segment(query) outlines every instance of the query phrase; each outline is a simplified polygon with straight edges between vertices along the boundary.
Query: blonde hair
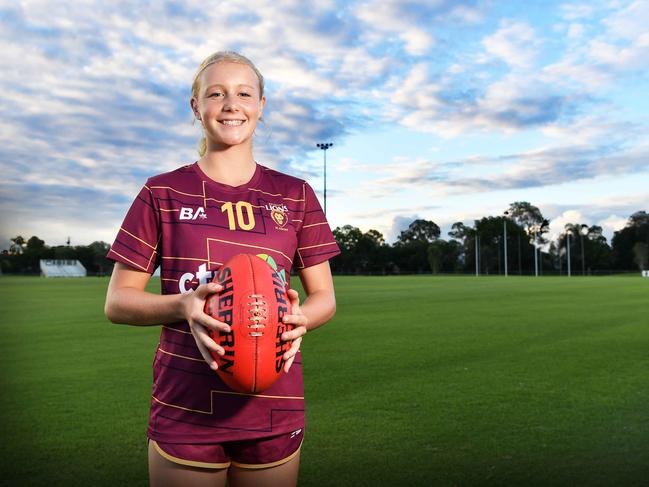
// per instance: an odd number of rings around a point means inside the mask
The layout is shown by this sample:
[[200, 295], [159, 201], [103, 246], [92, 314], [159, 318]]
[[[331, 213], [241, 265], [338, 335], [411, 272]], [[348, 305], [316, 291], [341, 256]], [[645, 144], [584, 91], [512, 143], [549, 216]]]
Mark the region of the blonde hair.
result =
[[[192, 85], [192, 98], [198, 99], [200, 88], [200, 77], [202, 73], [208, 66], [222, 62], [231, 62], [246, 65], [252, 69], [258, 78], [260, 92], [259, 99], [261, 100], [264, 94], [264, 79], [262, 75], [250, 59], [233, 51], [218, 51], [205, 58], [200, 65], [194, 77]], [[198, 151], [201, 158], [207, 150], [207, 144], [205, 136], [202, 136], [198, 144]]]

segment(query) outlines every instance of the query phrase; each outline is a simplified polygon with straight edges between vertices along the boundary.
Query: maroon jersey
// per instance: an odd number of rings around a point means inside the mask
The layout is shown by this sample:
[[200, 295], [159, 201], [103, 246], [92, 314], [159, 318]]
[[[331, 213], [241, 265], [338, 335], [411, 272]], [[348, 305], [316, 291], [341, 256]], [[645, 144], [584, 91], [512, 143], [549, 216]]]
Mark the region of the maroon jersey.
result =
[[[149, 179], [133, 203], [108, 254], [109, 258], [150, 274], [160, 266], [162, 294], [184, 293], [210, 281], [220, 264], [239, 253], [249, 253], [261, 256], [289, 283], [291, 268], [301, 269], [326, 261], [340, 252], [312, 188], [304, 181], [258, 165], [252, 179], [244, 185], [233, 187], [213, 181], [195, 163]], [[237, 393], [228, 388], [209, 367], [202, 357], [186, 322], [164, 323], [154, 361], [154, 378], [148, 436], [157, 441], [171, 443], [203, 443], [239, 440], [294, 431], [304, 426], [304, 412], [301, 354], [297, 355], [289, 373], [281, 376], [270, 389], [255, 395]]]

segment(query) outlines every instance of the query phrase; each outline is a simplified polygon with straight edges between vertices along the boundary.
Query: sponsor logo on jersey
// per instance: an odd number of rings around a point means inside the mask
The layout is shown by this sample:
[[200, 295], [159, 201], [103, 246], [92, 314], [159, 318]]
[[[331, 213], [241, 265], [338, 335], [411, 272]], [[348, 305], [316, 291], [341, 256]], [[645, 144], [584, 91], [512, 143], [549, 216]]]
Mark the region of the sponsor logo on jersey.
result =
[[283, 204], [279, 204], [269, 203], [264, 206], [266, 210], [270, 211], [270, 215], [272, 219], [277, 225], [276, 229], [284, 229], [284, 228], [288, 222], [288, 208]]
[[[195, 274], [190, 272], [184, 274], [180, 277], [179, 282], [179, 289], [180, 293], [186, 293], [194, 289], [200, 285], [205, 284], [212, 281], [213, 275], [212, 271], [207, 270], [207, 264], [201, 264]], [[194, 281], [194, 279], [198, 280], [198, 284], [195, 286], [192, 285], [192, 281]]]
[[196, 209], [189, 207], [182, 207], [180, 211], [179, 220], [195, 220], [198, 218], [202, 219], [206, 219], [207, 217], [205, 209], [201, 206]]

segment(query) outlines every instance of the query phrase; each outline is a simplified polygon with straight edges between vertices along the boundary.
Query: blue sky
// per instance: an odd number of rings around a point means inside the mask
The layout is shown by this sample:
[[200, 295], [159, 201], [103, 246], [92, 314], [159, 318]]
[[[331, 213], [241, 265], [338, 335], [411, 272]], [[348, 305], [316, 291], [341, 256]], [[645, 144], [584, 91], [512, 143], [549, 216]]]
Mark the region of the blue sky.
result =
[[37, 235], [51, 245], [112, 240], [132, 199], [147, 177], [195, 161], [199, 128], [193, 124], [188, 102], [193, 74], [200, 61], [215, 50], [236, 50], [253, 59], [268, 81], [265, 123], [257, 131], [254, 154], [260, 163], [307, 179], [322, 196], [322, 154], [317, 142], [334, 142], [327, 154], [327, 210], [332, 227], [348, 224], [381, 231], [390, 242], [415, 218], [434, 220], [446, 234], [453, 222], [499, 215], [514, 201], [528, 201], [540, 208], [556, 236], [567, 222], [602, 226], [608, 238], [624, 225], [631, 212], [649, 209], [649, 3], [645, 1], [591, 1], [587, 2], [394, 0], [300, 2], [296, 0], [204, 2], [127, 2], [25, 0], [0, 3], [0, 162], [2, 170], [0, 248], [8, 247], [10, 237]]

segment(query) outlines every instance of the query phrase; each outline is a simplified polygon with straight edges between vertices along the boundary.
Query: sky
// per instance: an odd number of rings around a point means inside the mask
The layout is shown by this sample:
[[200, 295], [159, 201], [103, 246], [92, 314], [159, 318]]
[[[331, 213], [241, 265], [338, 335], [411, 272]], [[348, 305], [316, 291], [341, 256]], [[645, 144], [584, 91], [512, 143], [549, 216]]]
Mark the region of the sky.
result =
[[267, 80], [267, 105], [254, 141], [257, 162], [308, 180], [323, 202], [323, 152], [315, 144], [327, 142], [327, 212], [332, 228], [349, 224], [364, 230], [377, 229], [391, 242], [416, 218], [431, 220], [441, 226], [443, 239], [455, 221], [471, 225], [477, 218], [502, 215], [513, 201], [529, 201], [550, 220], [550, 236], [557, 236], [567, 222], [601, 226], [608, 241], [634, 211], [649, 209], [649, 1], [501, 1], [391, 0], [302, 2], [297, 0], [161, 1], [105, 1], [0, 0], [0, 248], [8, 248], [11, 237], [37, 235], [49, 245], [85, 245], [97, 240], [111, 243], [131, 202], [148, 177], [196, 161], [199, 130], [189, 107], [191, 81], [201, 60], [216, 50], [235, 50], [252, 59]]

